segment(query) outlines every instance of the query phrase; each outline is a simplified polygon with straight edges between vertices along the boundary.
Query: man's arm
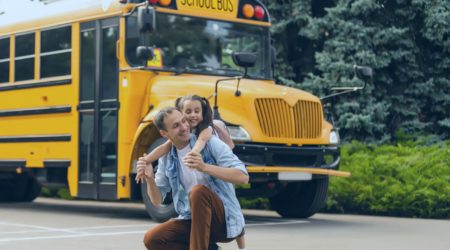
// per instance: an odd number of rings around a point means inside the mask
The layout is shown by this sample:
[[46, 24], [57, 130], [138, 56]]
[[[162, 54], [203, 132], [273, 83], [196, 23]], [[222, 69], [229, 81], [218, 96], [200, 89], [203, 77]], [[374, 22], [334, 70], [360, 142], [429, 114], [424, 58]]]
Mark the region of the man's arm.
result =
[[145, 160], [145, 155], [144, 157], [140, 157], [137, 163], [137, 172], [140, 176], [144, 175], [144, 177], [147, 183], [147, 194], [148, 194], [153, 205], [157, 206], [161, 204], [162, 198], [161, 193], [159, 188], [156, 184], [154, 177], [153, 170], [151, 163], [147, 164]]
[[237, 168], [230, 167], [226, 168], [204, 163], [201, 154], [194, 152], [190, 152], [184, 157], [183, 161], [185, 165], [191, 168], [197, 169], [199, 171], [212, 176], [234, 184], [246, 184], [249, 180], [249, 176]]
[[[214, 165], [204, 163], [203, 171], [204, 173], [234, 184], [247, 184], [249, 181], [249, 176], [241, 171], [240, 169], [234, 168], [225, 168]], [[200, 159], [202, 159], [201, 157], [200, 155]]]

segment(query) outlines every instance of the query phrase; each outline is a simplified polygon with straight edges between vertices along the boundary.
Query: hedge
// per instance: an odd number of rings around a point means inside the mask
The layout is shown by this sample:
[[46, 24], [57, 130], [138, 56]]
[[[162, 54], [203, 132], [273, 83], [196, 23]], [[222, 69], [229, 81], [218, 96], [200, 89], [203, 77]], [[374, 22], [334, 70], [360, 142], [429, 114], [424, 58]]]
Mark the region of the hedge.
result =
[[400, 143], [396, 145], [366, 145], [359, 142], [353, 142], [342, 147], [341, 152], [342, 159], [341, 170], [352, 172], [352, 178], [332, 178], [330, 185], [327, 203], [324, 212], [335, 212], [382, 215], [428, 218], [450, 218], [450, 141], [439, 141], [429, 145], [429, 140], [421, 140]]

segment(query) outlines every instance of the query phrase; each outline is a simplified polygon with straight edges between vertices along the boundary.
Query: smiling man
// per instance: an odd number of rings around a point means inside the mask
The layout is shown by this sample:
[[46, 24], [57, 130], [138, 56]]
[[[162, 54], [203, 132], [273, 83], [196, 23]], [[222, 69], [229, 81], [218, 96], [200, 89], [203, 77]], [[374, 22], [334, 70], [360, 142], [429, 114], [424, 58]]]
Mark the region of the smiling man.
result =
[[144, 243], [147, 248], [152, 250], [167, 249], [207, 250], [211, 242], [229, 242], [243, 234], [244, 218], [238, 201], [236, 197], [233, 184], [241, 184], [248, 183], [249, 177], [244, 165], [232, 152], [228, 146], [215, 136], [211, 137], [201, 154], [190, 152], [195, 143], [196, 137], [190, 134], [189, 125], [185, 118], [176, 108], [164, 108], [155, 117], [154, 122], [161, 135], [170, 140], [173, 146], [171, 151], [159, 160], [158, 169], [154, 177], [151, 164], [147, 164], [144, 157], [140, 158], [137, 164], [138, 173], [144, 172], [147, 185], [147, 192], [154, 206], [161, 204], [161, 200], [171, 190], [174, 204], [179, 217], [161, 224], [149, 230], [144, 237]]

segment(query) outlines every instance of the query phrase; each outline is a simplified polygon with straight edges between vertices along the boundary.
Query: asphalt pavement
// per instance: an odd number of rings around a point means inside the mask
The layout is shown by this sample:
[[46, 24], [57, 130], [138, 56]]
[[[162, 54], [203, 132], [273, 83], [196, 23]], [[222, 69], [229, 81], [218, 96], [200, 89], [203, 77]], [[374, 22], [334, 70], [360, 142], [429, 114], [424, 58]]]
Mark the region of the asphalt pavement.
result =
[[[143, 234], [150, 228], [157, 224], [149, 219], [142, 203], [84, 201], [76, 200], [71, 201], [43, 198], [39, 198], [33, 203], [0, 203], [0, 250], [11, 250], [32, 249], [36, 250], [109, 249], [144, 249], [142, 242]], [[367, 216], [322, 214], [317, 214], [308, 219], [285, 219], [278, 216], [274, 211], [245, 210], [247, 250], [348, 249], [394, 249], [417, 250], [427, 249], [446, 250], [450, 249], [450, 220], [436, 220]], [[236, 242], [221, 244], [223, 250], [237, 250]]]

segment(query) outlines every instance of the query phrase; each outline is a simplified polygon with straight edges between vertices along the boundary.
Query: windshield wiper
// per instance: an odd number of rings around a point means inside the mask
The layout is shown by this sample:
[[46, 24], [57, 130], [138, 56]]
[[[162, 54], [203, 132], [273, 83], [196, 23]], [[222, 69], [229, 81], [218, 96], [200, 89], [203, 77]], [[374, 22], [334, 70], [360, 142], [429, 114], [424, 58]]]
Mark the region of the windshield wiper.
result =
[[189, 72], [198, 72], [200, 70], [204, 70], [210, 68], [203, 65], [199, 65], [195, 66], [186, 66], [183, 68], [178, 68], [172, 67], [175, 68], [174, 71], [175, 74], [173, 75], [178, 75], [183, 74]]
[[221, 71], [227, 75], [234, 76], [244, 75], [242, 74], [244, 73], [238, 70], [239, 69], [227, 68], [215, 68], [205, 65], [204, 65], [198, 64], [200, 65], [191, 66], [187, 66], [184, 68], [179, 68], [175, 69], [175, 74], [173, 75], [178, 75], [183, 74], [188, 72], [203, 73], [214, 73], [219, 74]]
[[237, 69], [231, 68], [214, 68], [214, 70], [219, 71], [223, 71], [229, 73], [234, 73], [233, 76], [235, 75], [236, 76], [243, 75], [244, 73]]

